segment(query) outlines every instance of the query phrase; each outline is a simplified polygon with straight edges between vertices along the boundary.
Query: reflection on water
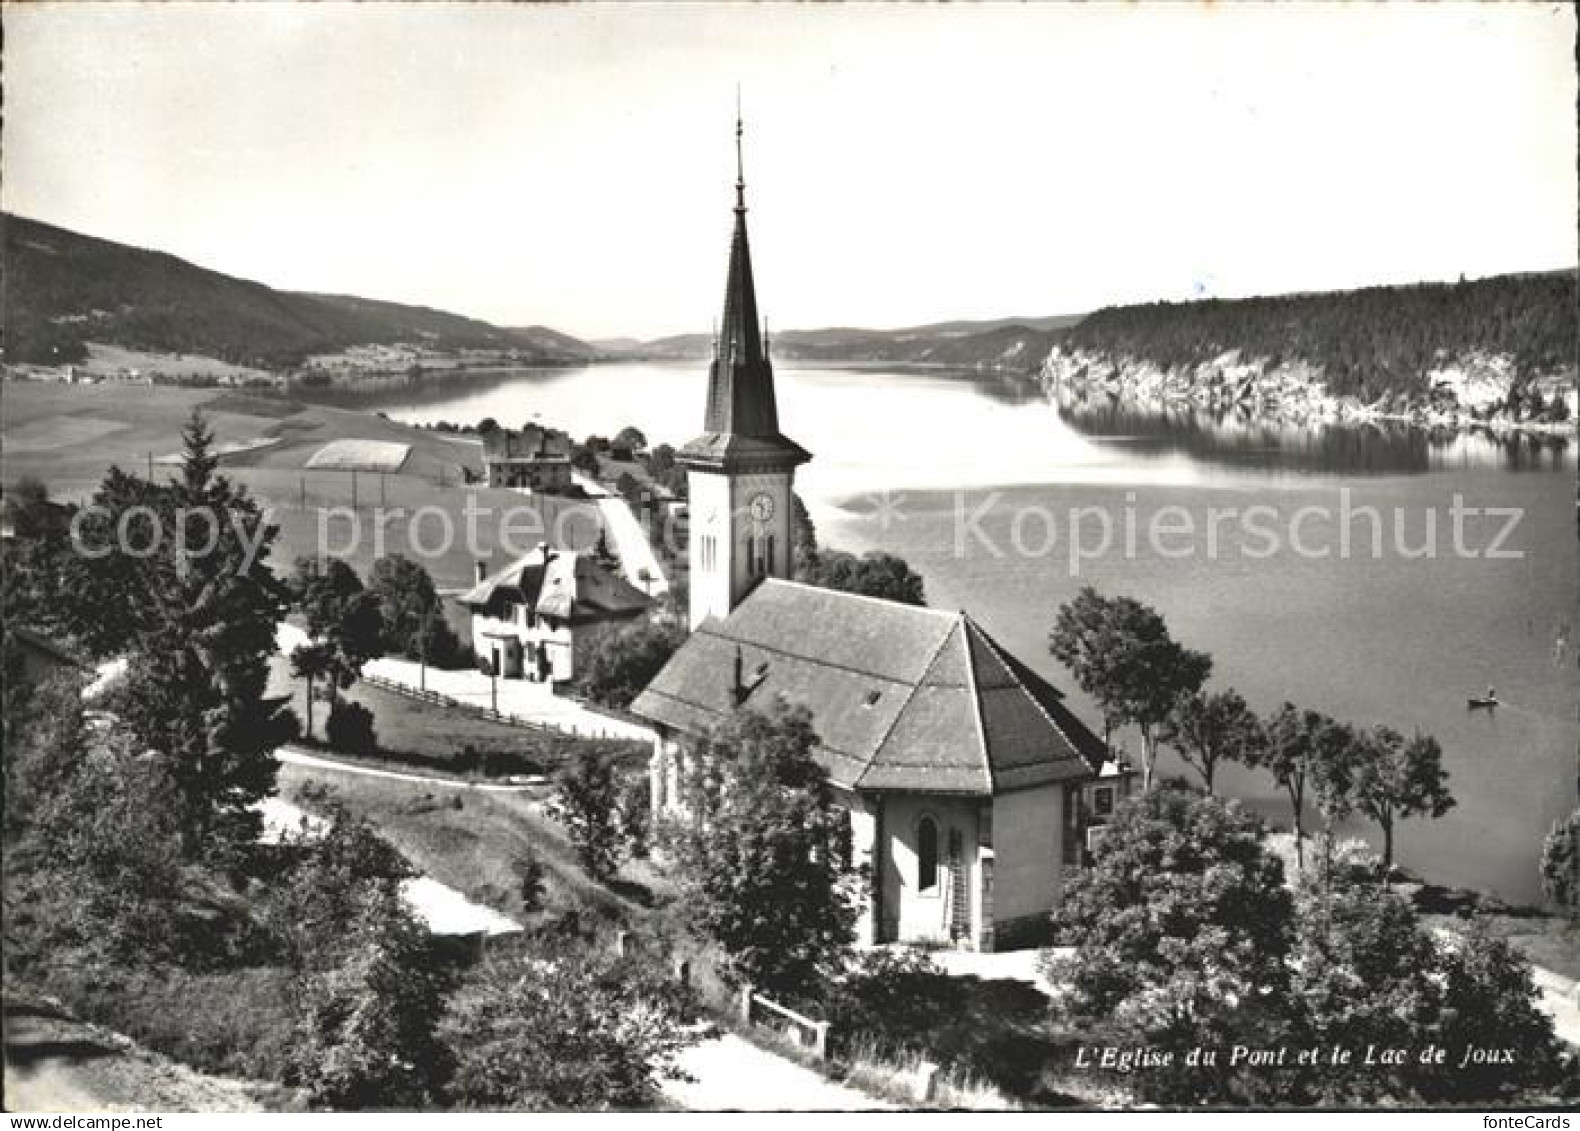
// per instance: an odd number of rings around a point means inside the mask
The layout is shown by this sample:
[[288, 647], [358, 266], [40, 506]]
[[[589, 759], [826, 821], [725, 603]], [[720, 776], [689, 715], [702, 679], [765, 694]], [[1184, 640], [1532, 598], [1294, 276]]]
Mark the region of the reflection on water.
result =
[[1135, 406], [1103, 392], [1059, 395], [1057, 403], [1061, 417], [1079, 433], [1102, 444], [1123, 444], [1126, 450], [1141, 456], [1183, 455], [1202, 460], [1249, 468], [1277, 468], [1342, 473], [1371, 474], [1481, 468], [1521, 471], [1558, 471], [1573, 463], [1568, 435], [1420, 428], [1393, 421], [1306, 425], [1268, 421], [1241, 407], [1213, 408], [1195, 405]]
[[[1459, 806], [1441, 821], [1411, 821], [1400, 834], [1400, 859], [1434, 878], [1476, 885], [1520, 901], [1537, 897], [1536, 855], [1549, 823], [1572, 809], [1576, 739], [1573, 625], [1578, 624], [1573, 474], [1508, 474], [1573, 468], [1574, 450], [1564, 437], [1440, 436], [1396, 426], [1296, 428], [1192, 409], [1149, 414], [1102, 399], [1054, 406], [1031, 379], [961, 371], [898, 371], [797, 365], [777, 371], [781, 424], [817, 456], [796, 478], [821, 535], [832, 545], [897, 552], [920, 570], [936, 607], [969, 609], [1011, 650], [1060, 685], [1070, 681], [1046, 652], [1046, 628], [1059, 605], [1087, 583], [1154, 603], [1180, 638], [1215, 655], [1215, 686], [1236, 686], [1262, 711], [1289, 698], [1355, 722], [1422, 730], [1439, 738]], [[977, 538], [960, 538], [960, 518], [991, 502], [980, 526], [993, 547], [1012, 546], [1016, 518], [1096, 506], [1115, 516], [1136, 505], [1143, 527], [1167, 504], [1200, 516], [1210, 507], [1334, 507], [1347, 487], [1357, 507], [1407, 516], [1413, 544], [1429, 511], [1443, 516], [1442, 543], [1448, 545], [1448, 509], [1461, 494], [1474, 506], [1508, 508], [1522, 516], [1506, 547], [1514, 559], [1381, 556], [1309, 558], [1288, 551], [1268, 560], [1227, 553], [1215, 557], [1114, 553], [1084, 564], [1078, 577], [1063, 565], [1070, 539], [1043, 557], [989, 552]], [[685, 442], [701, 425], [706, 366], [683, 362], [444, 374], [357, 391], [303, 393], [413, 423], [544, 420], [579, 437], [636, 423], [653, 441]], [[1283, 820], [1288, 817], [1265, 774], [1229, 772], [1221, 787]], [[1466, 696], [1495, 683], [1504, 704], [1496, 713], [1466, 711]], [[1092, 720], [1096, 711], [1071, 688], [1076, 709]], [[879, 507], [873, 493], [900, 488]]]

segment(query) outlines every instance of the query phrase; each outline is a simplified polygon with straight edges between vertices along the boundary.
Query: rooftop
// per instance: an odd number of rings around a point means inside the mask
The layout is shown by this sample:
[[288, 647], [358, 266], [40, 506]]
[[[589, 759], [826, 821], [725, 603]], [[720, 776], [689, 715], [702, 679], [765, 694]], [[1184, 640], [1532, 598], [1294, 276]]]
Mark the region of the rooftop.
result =
[[1069, 711], [1056, 689], [1007, 653], [971, 617], [769, 578], [726, 618], [702, 624], [634, 703], [635, 714], [687, 734], [699, 734], [736, 707], [735, 670], [739, 655], [742, 705], [764, 707], [778, 696], [811, 709], [820, 744], [818, 758], [835, 783], [854, 790], [987, 795], [1098, 774], [1105, 760], [1104, 744]]

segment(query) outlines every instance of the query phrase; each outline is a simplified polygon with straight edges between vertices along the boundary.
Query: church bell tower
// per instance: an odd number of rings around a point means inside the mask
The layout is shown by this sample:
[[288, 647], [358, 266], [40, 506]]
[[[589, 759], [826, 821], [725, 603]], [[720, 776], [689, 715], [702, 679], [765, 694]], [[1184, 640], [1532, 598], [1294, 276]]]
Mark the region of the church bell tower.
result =
[[709, 617], [725, 617], [764, 577], [789, 578], [793, 560], [793, 482], [795, 468], [813, 457], [779, 431], [773, 373], [758, 313], [748, 244], [742, 154], [742, 125], [738, 115], [736, 129], [737, 165], [736, 199], [722, 320], [714, 342], [703, 434], [686, 444], [677, 455], [688, 474], [690, 627], [694, 629]]

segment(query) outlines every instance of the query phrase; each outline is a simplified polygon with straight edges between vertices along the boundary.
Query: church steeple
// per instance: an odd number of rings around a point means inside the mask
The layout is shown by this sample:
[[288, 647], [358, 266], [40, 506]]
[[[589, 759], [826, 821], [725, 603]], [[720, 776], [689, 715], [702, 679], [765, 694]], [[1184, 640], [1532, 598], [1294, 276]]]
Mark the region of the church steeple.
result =
[[738, 110], [736, 128], [737, 170], [733, 228], [722, 317], [715, 331], [703, 433], [682, 448], [677, 459], [688, 471], [689, 620], [694, 630], [711, 617], [727, 617], [750, 592], [767, 578], [788, 578], [793, 571], [795, 468], [812, 457], [779, 431], [773, 372], [766, 350], [766, 324], [759, 319], [747, 231], [742, 126]]
[[743, 124], [738, 112], [736, 126], [737, 172], [733, 232], [729, 256], [722, 318], [716, 332], [704, 424], [704, 434], [684, 447], [681, 458], [716, 463], [744, 459], [794, 465], [808, 461], [810, 455], [780, 433], [772, 367], [766, 352], [755, 290], [747, 228], [743, 152]]

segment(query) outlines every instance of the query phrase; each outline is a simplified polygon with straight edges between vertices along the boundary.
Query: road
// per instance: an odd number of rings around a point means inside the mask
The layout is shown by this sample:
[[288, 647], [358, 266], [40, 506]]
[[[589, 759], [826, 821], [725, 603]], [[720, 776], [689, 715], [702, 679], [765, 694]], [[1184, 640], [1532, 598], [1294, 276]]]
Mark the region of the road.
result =
[[4, 1095], [6, 1111], [13, 1112], [261, 1111], [250, 1086], [243, 1081], [206, 1075], [144, 1049], [123, 1036], [73, 1018], [43, 997], [8, 995], [4, 1008]]
[[[662, 596], [670, 587], [663, 568], [641, 525], [625, 501], [594, 480], [580, 473], [573, 473], [573, 480], [594, 499], [621, 563], [621, 571], [627, 580], [652, 596]], [[644, 572], [649, 580], [642, 580]]]
[[761, 1049], [732, 1033], [724, 1033], [687, 1048], [676, 1061], [681, 1070], [694, 1079], [687, 1081], [666, 1081], [662, 1089], [667, 1098], [690, 1111], [770, 1110], [799, 1111], [894, 1110], [895, 1106], [828, 1079], [810, 1068]]

